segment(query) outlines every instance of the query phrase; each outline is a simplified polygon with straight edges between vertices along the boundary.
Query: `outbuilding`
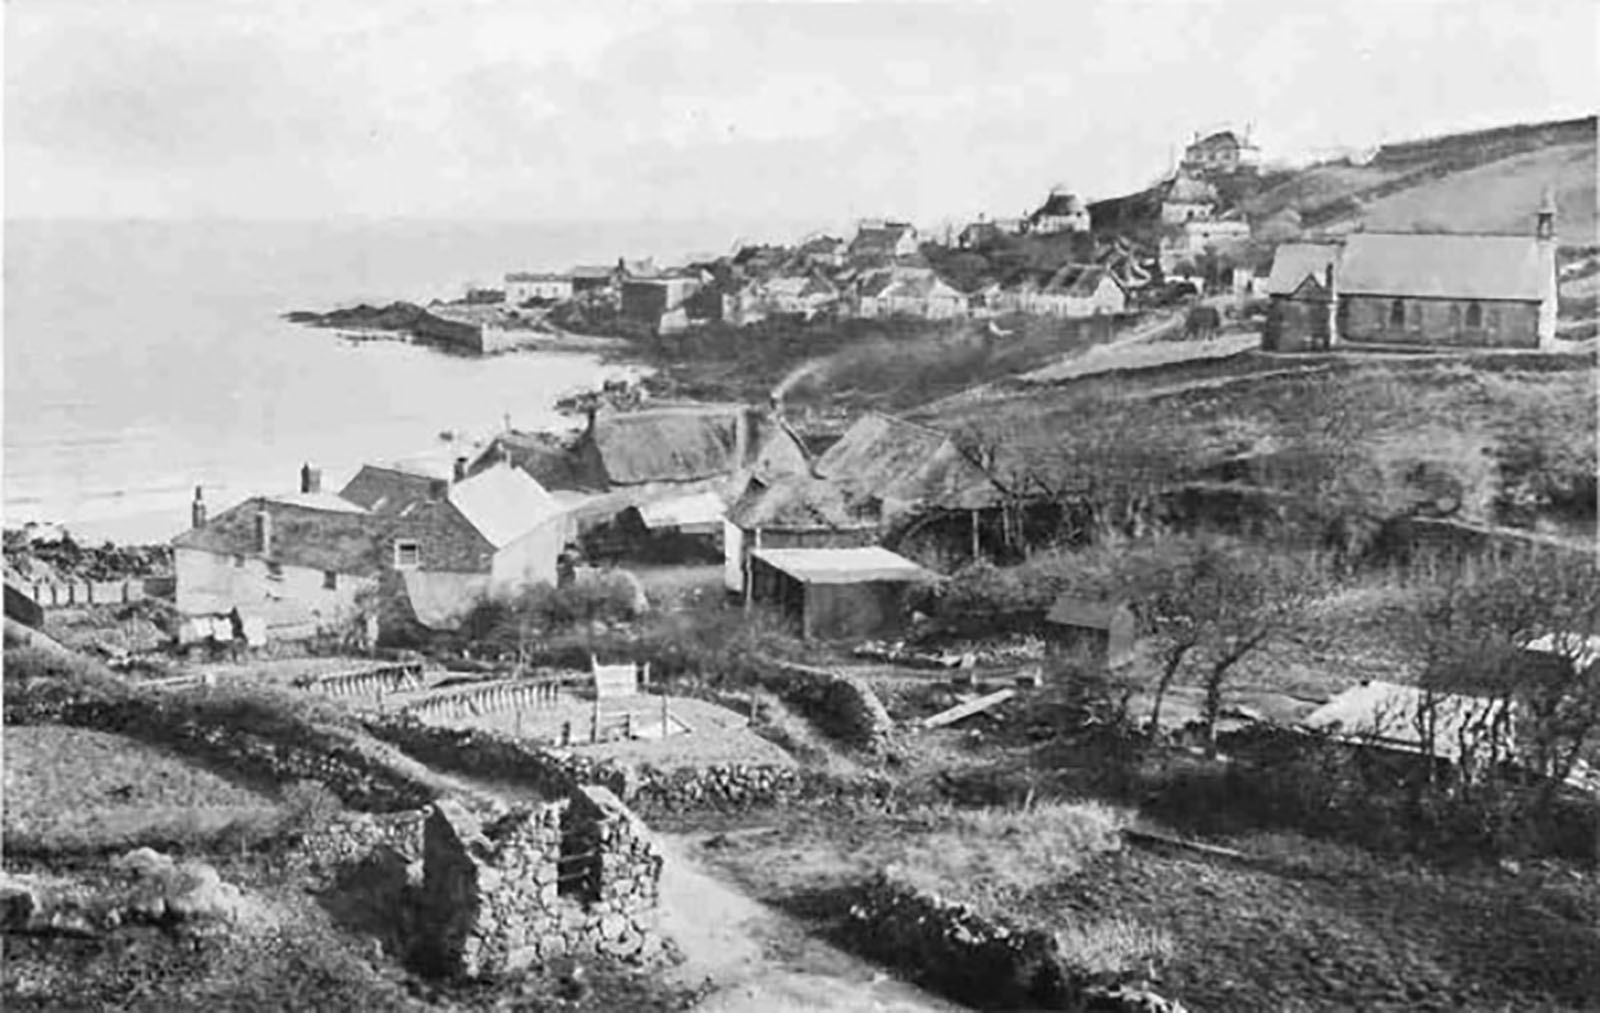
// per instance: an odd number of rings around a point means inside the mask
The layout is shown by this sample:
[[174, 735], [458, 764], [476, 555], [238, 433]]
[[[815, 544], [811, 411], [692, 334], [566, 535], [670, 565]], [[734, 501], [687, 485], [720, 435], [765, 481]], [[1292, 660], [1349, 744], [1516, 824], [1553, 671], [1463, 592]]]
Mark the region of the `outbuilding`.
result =
[[1065, 594], [1057, 598], [1045, 618], [1046, 633], [1060, 652], [1081, 652], [1092, 660], [1110, 667], [1117, 667], [1132, 659], [1136, 638], [1136, 621], [1133, 612], [1125, 602], [1096, 600]]
[[936, 575], [902, 556], [880, 547], [871, 546], [850, 548], [762, 549], [751, 551], [750, 600], [776, 605], [798, 622], [803, 638], [832, 640], [881, 636], [895, 633], [905, 625], [908, 597], [913, 587], [933, 581]]

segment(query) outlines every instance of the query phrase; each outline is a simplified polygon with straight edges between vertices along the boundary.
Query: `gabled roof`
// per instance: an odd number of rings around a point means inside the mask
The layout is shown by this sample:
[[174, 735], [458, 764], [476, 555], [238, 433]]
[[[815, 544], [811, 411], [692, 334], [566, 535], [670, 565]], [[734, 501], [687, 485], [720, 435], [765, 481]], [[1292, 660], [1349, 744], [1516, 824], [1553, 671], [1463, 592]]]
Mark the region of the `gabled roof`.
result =
[[451, 486], [447, 499], [490, 544], [499, 549], [560, 514], [562, 509], [546, 490], [521, 469], [505, 464], [498, 464]]
[[909, 560], [884, 548], [874, 546], [854, 548], [802, 548], [753, 550], [752, 556], [805, 584], [849, 584], [873, 582], [917, 582], [935, 580], [938, 576]]
[[952, 509], [974, 509], [993, 504], [999, 492], [981, 469], [964, 457], [944, 432], [878, 413], [869, 413], [857, 421], [817, 462], [814, 471], [820, 477], [842, 484], [853, 493]]
[[341, 498], [376, 514], [389, 515], [398, 514], [414, 502], [433, 498], [443, 493], [448, 477], [417, 466], [397, 463], [370, 463], [364, 465], [339, 493]]
[[1300, 243], [1285, 243], [1276, 248], [1270, 274], [1265, 284], [1265, 292], [1270, 295], [1288, 295], [1293, 293], [1307, 276], [1315, 277], [1319, 284], [1325, 284], [1325, 273], [1328, 266], [1337, 264], [1339, 256], [1339, 247], [1332, 244]]
[[1347, 235], [1336, 282], [1341, 293], [1432, 298], [1538, 301], [1553, 290], [1553, 259], [1544, 256], [1535, 237], [1446, 234], [1380, 233], [1367, 232]]
[[286, 565], [360, 576], [377, 572], [385, 562], [384, 520], [362, 511], [324, 510], [283, 502], [271, 497], [253, 497], [212, 518], [204, 527], [184, 532], [172, 541], [177, 549], [194, 549], [220, 555], [259, 556], [256, 527], [258, 514], [264, 512], [270, 520], [271, 542], [270, 560]]
[[[590, 434], [609, 484], [631, 485], [657, 481], [692, 481], [730, 474], [744, 463], [736, 459], [738, 415], [748, 409], [740, 405], [656, 409], [599, 415]], [[749, 446], [746, 451], [753, 454], [756, 447]]]
[[880, 225], [861, 225], [855, 237], [848, 246], [849, 252], [853, 254], [891, 254], [896, 246], [907, 234], [914, 234], [914, 228], [908, 223], [886, 222]]
[[571, 449], [572, 436], [563, 437], [552, 433], [512, 431], [496, 435], [471, 464], [469, 471], [474, 474], [505, 460], [528, 473], [531, 478], [546, 490], [568, 490], [582, 487], [584, 483], [580, 464]]
[[1200, 140], [1192, 143], [1189, 147], [1202, 146], [1215, 146], [1225, 144], [1230, 144], [1237, 147], [1250, 147], [1251, 145], [1231, 130], [1222, 130], [1211, 134]]
[[651, 530], [702, 525], [719, 524], [725, 517], [727, 508], [721, 496], [711, 491], [704, 491], [695, 494], [648, 502], [636, 508], [644, 527]]
[[841, 531], [869, 529], [876, 526], [878, 519], [877, 504], [868, 496], [852, 494], [843, 483], [823, 479], [810, 475], [792, 475], [779, 478], [769, 485], [752, 488], [729, 509], [727, 519], [736, 526], [747, 531], [762, 528], [796, 531]]
[[1093, 629], [1109, 629], [1117, 616], [1127, 611], [1126, 605], [1121, 602], [1082, 598], [1064, 593], [1056, 599], [1046, 616], [1046, 621], [1056, 625]]

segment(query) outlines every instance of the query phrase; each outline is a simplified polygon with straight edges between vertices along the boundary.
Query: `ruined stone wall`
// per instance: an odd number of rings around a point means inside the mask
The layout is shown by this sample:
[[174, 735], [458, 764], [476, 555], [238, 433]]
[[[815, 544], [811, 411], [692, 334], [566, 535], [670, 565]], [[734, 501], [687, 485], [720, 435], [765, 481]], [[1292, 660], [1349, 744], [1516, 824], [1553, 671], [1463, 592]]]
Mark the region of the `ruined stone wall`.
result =
[[579, 789], [570, 800], [514, 810], [484, 819], [449, 799], [432, 806], [424, 828], [422, 885], [418, 923], [429, 962], [437, 973], [474, 978], [495, 977], [564, 956], [600, 956], [642, 962], [660, 955], [662, 944], [655, 925], [663, 851], [648, 829], [607, 789], [592, 786]]

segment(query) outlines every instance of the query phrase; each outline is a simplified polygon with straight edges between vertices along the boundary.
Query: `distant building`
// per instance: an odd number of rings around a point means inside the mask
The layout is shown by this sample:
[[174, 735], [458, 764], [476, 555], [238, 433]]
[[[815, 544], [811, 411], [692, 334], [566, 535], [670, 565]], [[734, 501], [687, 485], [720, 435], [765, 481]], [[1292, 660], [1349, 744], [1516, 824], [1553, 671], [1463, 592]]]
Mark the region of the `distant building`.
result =
[[916, 228], [908, 223], [866, 218], [859, 223], [856, 236], [849, 245], [847, 252], [848, 259], [858, 261], [891, 260], [915, 256], [919, 251], [919, 237]]
[[656, 277], [628, 277], [621, 284], [621, 314], [625, 319], [646, 325], [662, 333], [670, 333], [684, 329], [688, 324], [688, 316], [683, 304], [705, 283], [700, 276], [684, 274]]
[[1159, 249], [1159, 263], [1164, 273], [1171, 273], [1180, 262], [1201, 256], [1208, 250], [1224, 250], [1249, 241], [1252, 231], [1248, 222], [1236, 219], [1213, 219], [1208, 217], [1184, 221], [1177, 231], [1162, 238]]
[[1039, 234], [1050, 234], [1066, 232], [1088, 232], [1091, 228], [1090, 210], [1078, 195], [1061, 186], [1052, 189], [1045, 203], [1030, 215], [1027, 221], [1028, 231]]
[[1186, 146], [1181, 166], [1186, 170], [1197, 172], [1212, 172], [1227, 173], [1258, 166], [1260, 162], [1260, 152], [1258, 147], [1252, 143], [1247, 134], [1242, 135], [1230, 130], [1221, 130], [1203, 138], [1197, 133], [1191, 143]]
[[1025, 300], [1025, 311], [1040, 315], [1067, 318], [1118, 314], [1126, 311], [1127, 297], [1124, 288], [1111, 271], [1098, 266], [1068, 265], [1058, 270], [1044, 286]]
[[520, 306], [534, 300], [557, 301], [569, 299], [574, 293], [573, 279], [564, 275], [548, 273], [508, 273], [505, 277], [505, 300], [514, 306]]
[[596, 265], [578, 265], [569, 270], [566, 276], [571, 283], [574, 295], [605, 291], [615, 288], [619, 281], [619, 270], [616, 266]]
[[896, 316], [911, 316], [932, 320], [954, 319], [968, 316], [968, 301], [965, 295], [927, 268], [892, 267], [870, 272], [857, 281], [855, 291], [855, 314], [866, 319]]
[[819, 235], [805, 239], [796, 249], [795, 254], [799, 259], [808, 264], [828, 268], [835, 268], [844, 265], [849, 245], [845, 240], [833, 236]]
[[1211, 217], [1216, 207], [1217, 195], [1216, 188], [1206, 181], [1179, 174], [1168, 187], [1161, 206], [1161, 221], [1165, 224], [1178, 224]]
[[755, 284], [752, 295], [755, 303], [764, 315], [788, 315], [810, 319], [835, 306], [840, 298], [839, 288], [829, 279], [820, 273], [780, 276]]

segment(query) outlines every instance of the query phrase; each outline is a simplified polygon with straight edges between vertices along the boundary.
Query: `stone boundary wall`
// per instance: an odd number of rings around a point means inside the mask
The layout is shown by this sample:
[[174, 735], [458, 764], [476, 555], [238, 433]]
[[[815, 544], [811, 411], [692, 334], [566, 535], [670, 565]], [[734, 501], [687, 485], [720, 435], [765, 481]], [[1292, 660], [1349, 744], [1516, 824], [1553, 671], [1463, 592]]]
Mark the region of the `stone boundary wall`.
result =
[[767, 658], [766, 663], [774, 670], [759, 677], [763, 685], [797, 708], [825, 733], [841, 741], [863, 748], [874, 750], [883, 747], [895, 724], [879, 698], [865, 681], [856, 676]]
[[722, 764], [669, 770], [597, 760], [579, 754], [550, 750], [502, 733], [430, 726], [403, 715], [370, 718], [366, 723], [370, 732], [423, 762], [474, 776], [519, 783], [551, 799], [568, 797], [582, 785], [602, 785], [627, 802], [650, 813], [713, 809], [727, 811], [794, 801], [839, 802], [850, 801], [886, 805], [892, 794], [892, 783], [881, 778], [846, 778], [780, 765]]
[[970, 907], [916, 889], [885, 872], [866, 883], [859, 899], [850, 908], [841, 934], [850, 948], [877, 961], [900, 968], [916, 980], [960, 1002], [982, 1009], [1047, 1009], [1101, 1013], [1186, 1013], [1181, 1004], [1135, 987], [1093, 985], [1072, 979], [1054, 935], [1037, 929], [1021, 929], [979, 914]]
[[4, 720], [11, 725], [58, 723], [117, 734], [169, 748], [281, 786], [305, 779], [320, 782], [353, 809], [381, 812], [415, 809], [427, 805], [436, 795], [434, 790], [362, 751], [356, 743], [310, 725], [281, 722], [269, 729], [218, 719], [210, 720], [201, 707], [185, 706], [178, 698], [133, 696], [115, 700], [49, 703], [37, 709], [7, 706]]

